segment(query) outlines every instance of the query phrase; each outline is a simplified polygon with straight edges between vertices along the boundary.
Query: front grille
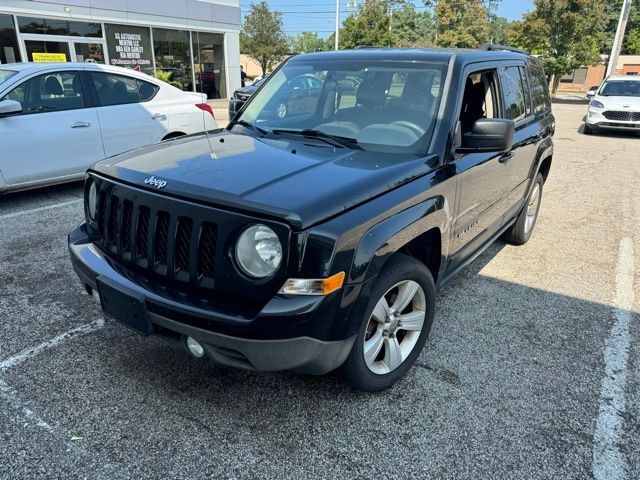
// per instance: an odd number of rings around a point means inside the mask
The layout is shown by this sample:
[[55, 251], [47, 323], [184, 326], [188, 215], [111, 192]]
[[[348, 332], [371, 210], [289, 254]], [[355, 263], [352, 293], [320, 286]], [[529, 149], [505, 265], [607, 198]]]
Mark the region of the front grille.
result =
[[99, 201], [100, 211], [96, 218], [98, 237], [95, 243], [130, 267], [141, 268], [166, 278], [207, 288], [214, 288], [215, 264], [218, 240], [218, 225], [207, 221], [199, 221], [184, 215], [172, 215], [166, 211], [154, 208], [151, 204], [145, 205], [139, 200], [129, 200], [103, 190], [100, 194]]
[[640, 121], [640, 112], [620, 111], [605, 111], [603, 114], [606, 119], [616, 121]]

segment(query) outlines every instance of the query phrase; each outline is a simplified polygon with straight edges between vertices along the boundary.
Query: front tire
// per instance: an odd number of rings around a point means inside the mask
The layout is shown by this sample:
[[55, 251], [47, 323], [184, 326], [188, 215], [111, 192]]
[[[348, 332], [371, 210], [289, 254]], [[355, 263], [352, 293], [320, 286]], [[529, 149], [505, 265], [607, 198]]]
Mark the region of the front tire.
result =
[[584, 124], [583, 133], [586, 135], [591, 135], [594, 133], [594, 129], [587, 124], [586, 123]]
[[526, 201], [525, 205], [517, 219], [516, 223], [504, 234], [504, 239], [509, 243], [516, 245], [522, 245], [528, 242], [536, 225], [540, 208], [542, 198], [544, 179], [541, 174], [538, 174], [532, 189]]
[[356, 389], [367, 392], [379, 391], [390, 387], [403, 377], [414, 363], [422, 350], [430, 332], [433, 320], [435, 299], [435, 285], [430, 271], [420, 262], [408, 256], [396, 254], [387, 263], [378, 277], [366, 304], [356, 307], [356, 317], [360, 319], [361, 325], [349, 356], [341, 368], [341, 372], [346, 381]]

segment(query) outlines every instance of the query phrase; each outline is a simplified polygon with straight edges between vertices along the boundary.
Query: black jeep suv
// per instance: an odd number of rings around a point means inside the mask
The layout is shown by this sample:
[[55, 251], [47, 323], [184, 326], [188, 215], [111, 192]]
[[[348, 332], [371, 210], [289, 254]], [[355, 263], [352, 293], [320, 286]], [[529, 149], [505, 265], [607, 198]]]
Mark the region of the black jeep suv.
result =
[[[383, 390], [401, 378], [418, 358], [432, 326], [436, 290], [500, 236], [515, 245], [527, 242], [536, 223], [544, 185], [551, 166], [555, 124], [543, 70], [537, 60], [521, 52], [489, 46], [483, 50], [362, 49], [295, 56], [279, 67], [238, 113], [226, 129], [193, 135], [124, 153], [96, 164], [88, 171], [85, 188], [85, 221], [68, 235], [72, 263], [87, 292], [99, 297], [104, 313], [144, 335], [156, 334], [179, 340], [194, 357], [206, 356], [222, 364], [257, 370], [291, 370], [321, 375], [338, 368], [350, 384], [365, 391]], [[299, 76], [316, 79], [308, 92], [298, 91], [284, 115], [278, 110], [281, 94]]]

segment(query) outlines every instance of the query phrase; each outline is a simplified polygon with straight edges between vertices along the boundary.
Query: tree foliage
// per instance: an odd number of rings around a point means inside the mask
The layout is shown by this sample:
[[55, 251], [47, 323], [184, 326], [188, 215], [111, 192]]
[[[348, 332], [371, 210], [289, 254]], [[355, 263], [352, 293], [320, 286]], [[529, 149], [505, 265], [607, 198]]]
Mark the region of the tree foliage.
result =
[[329, 46], [327, 42], [323, 39], [315, 32], [310, 32], [302, 32], [290, 39], [291, 51], [293, 53], [304, 53], [328, 50], [329, 49], [333, 48], [333, 45]]
[[600, 0], [534, 0], [535, 9], [525, 15], [522, 21], [515, 24], [511, 34], [511, 43], [541, 57], [547, 73], [554, 75], [553, 89], [555, 93], [561, 75], [568, 73], [581, 66], [593, 65], [600, 62], [600, 49], [603, 42], [604, 22], [605, 22], [604, 5]]
[[406, 4], [395, 10], [390, 18], [391, 42], [392, 46], [399, 47], [429, 47], [435, 45], [436, 26], [432, 13], [426, 10], [421, 12], [417, 11], [413, 4]]
[[287, 39], [283, 31], [282, 14], [278, 12], [271, 12], [265, 0], [259, 3], [250, 5], [250, 12], [245, 16], [243, 28], [240, 34], [240, 44], [241, 52], [253, 57], [260, 65], [263, 73], [264, 74], [271, 65], [280, 61], [289, 51]]
[[345, 49], [349, 49], [364, 45], [371, 46], [390, 46], [392, 40], [389, 25], [389, 16], [388, 14], [389, 2], [385, 0], [366, 0], [359, 4], [356, 12], [349, 15], [343, 22], [343, 27], [340, 31], [340, 48]]
[[[475, 48], [484, 43], [488, 43], [490, 39], [489, 14], [488, 3], [484, 0], [436, 0], [435, 5], [435, 14], [438, 24], [437, 45], [445, 47]], [[425, 5], [430, 6], [435, 2], [429, 0], [425, 0]]]
[[[638, 1], [631, 3], [631, 9], [621, 53], [635, 55], [640, 54], [640, 3]], [[616, 33], [619, 18], [623, 2], [623, 0], [606, 0], [604, 8], [606, 20], [604, 29], [605, 29], [604, 44], [603, 42], [601, 53], [605, 54], [609, 54], [611, 50], [613, 39]]]

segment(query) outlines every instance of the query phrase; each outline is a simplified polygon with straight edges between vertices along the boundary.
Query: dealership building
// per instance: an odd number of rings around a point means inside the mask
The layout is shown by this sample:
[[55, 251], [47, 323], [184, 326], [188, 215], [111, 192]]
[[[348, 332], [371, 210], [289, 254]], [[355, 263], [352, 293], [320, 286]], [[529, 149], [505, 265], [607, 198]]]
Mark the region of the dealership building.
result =
[[101, 63], [135, 69], [156, 76], [184, 90], [205, 92], [210, 99], [227, 98], [240, 84], [240, 59], [239, 48], [240, 8], [237, 0], [3, 0], [0, 3], [0, 63], [67, 61]]

